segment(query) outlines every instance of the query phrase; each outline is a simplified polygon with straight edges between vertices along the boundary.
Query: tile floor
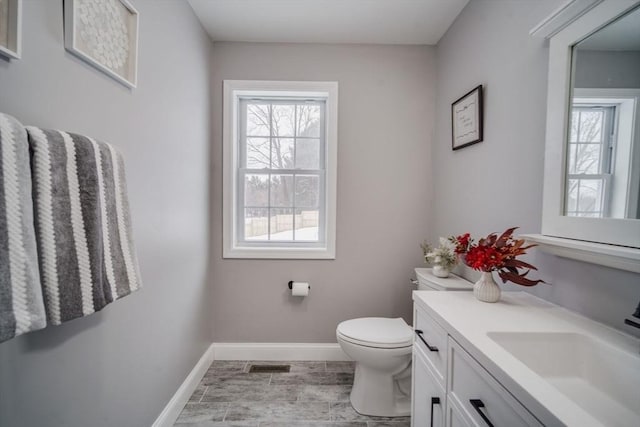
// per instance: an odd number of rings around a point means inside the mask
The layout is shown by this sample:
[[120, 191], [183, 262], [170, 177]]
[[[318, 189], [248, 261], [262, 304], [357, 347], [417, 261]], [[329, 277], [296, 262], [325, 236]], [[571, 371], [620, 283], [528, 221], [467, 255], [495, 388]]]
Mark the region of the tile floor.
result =
[[[353, 381], [354, 364], [350, 362], [292, 362], [214, 361], [177, 420], [175, 427], [410, 427], [410, 417], [394, 418], [370, 417], [358, 414], [349, 404], [349, 395]], [[290, 373], [248, 373], [251, 364], [291, 365]]]

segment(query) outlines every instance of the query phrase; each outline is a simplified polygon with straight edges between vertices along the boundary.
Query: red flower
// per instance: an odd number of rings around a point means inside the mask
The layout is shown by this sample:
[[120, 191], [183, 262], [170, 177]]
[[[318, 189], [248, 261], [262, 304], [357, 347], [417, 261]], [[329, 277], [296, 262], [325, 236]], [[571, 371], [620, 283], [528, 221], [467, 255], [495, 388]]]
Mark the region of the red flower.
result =
[[[468, 232], [450, 240], [456, 244], [455, 252], [462, 258], [466, 265], [476, 270], [487, 272], [497, 271], [503, 282], [511, 281], [524, 286], [532, 286], [538, 283], [546, 283], [542, 280], [531, 280], [525, 277], [531, 270], [537, 270], [534, 266], [516, 258], [519, 256], [525, 254], [526, 250], [536, 245], [524, 246], [525, 241], [521, 239], [514, 239], [512, 235], [516, 227], [505, 230], [500, 237], [495, 233], [491, 233], [486, 237], [479, 240], [475, 245]], [[528, 269], [520, 274], [517, 269]]]
[[477, 245], [471, 247], [466, 255], [465, 261], [471, 268], [482, 271], [492, 271], [503, 266], [503, 254], [499, 252], [496, 248], [489, 246], [483, 246]]
[[458, 254], [463, 254], [467, 252], [470, 242], [471, 244], [470, 233], [465, 233], [465, 234], [458, 236], [453, 239], [454, 243], [456, 243], [455, 253]]

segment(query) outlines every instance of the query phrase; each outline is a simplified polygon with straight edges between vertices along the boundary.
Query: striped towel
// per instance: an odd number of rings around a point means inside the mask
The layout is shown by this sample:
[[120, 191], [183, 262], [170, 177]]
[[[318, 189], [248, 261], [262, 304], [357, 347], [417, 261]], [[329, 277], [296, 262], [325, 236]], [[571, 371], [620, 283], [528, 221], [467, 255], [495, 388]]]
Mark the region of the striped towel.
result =
[[138, 289], [141, 285], [139, 271], [133, 241], [126, 187], [123, 158], [112, 146], [84, 136], [58, 131], [26, 127], [32, 152], [32, 176], [34, 185], [35, 225], [40, 270], [48, 323], [55, 325], [99, 311], [108, 304]]
[[46, 322], [36, 252], [36, 242], [33, 221], [33, 213], [29, 159], [29, 150], [26, 131], [22, 125], [13, 117], [0, 113], [0, 343], [27, 332], [45, 328]]

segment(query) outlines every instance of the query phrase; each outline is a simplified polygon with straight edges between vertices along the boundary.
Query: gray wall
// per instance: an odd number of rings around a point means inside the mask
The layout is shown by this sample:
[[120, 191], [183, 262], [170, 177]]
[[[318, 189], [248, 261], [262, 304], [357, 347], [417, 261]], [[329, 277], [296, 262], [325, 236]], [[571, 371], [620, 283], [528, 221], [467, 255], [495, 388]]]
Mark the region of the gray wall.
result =
[[[563, 2], [556, 0], [530, 2], [475, 0], [470, 2], [437, 46], [437, 86], [436, 135], [433, 146], [434, 206], [434, 219], [431, 236], [448, 235], [468, 231], [478, 236], [519, 224], [522, 233], [540, 233], [545, 129], [548, 50], [543, 40], [529, 37], [528, 30]], [[618, 328], [623, 328], [623, 317], [631, 313], [640, 298], [640, 275], [555, 257], [534, 249], [530, 261], [539, 268], [539, 276], [552, 284], [536, 286], [531, 292]], [[453, 152], [450, 148], [450, 103], [478, 84], [485, 84], [485, 131], [484, 142]], [[475, 272], [464, 271], [472, 279]]]
[[24, 123], [81, 132], [112, 143], [123, 151], [126, 162], [134, 229], [144, 289], [105, 308], [103, 312], [31, 334], [0, 344], [0, 425], [10, 427], [87, 427], [147, 427], [152, 423], [208, 346], [211, 336], [207, 302], [208, 201], [209, 83], [210, 42], [186, 2], [139, 0], [134, 2], [140, 13], [139, 87], [132, 92], [63, 50], [62, 0], [24, 1], [23, 59], [9, 63], [0, 59], [0, 111], [14, 115]]
[[[214, 342], [335, 342], [335, 326], [342, 320], [360, 316], [402, 316], [411, 321], [410, 279], [413, 267], [422, 265], [419, 243], [426, 237], [430, 211], [430, 148], [432, 131], [434, 96], [434, 51], [433, 47], [373, 46], [342, 46], [281, 44], [215, 43], [212, 57], [213, 95], [212, 205], [212, 279], [214, 286], [211, 307], [213, 313]], [[323, 80], [339, 82], [339, 128], [337, 218], [337, 259], [324, 261], [223, 260], [221, 256], [222, 238], [221, 92], [223, 79]], [[286, 286], [289, 280], [309, 281], [312, 287], [310, 296], [302, 300], [291, 297]]]
[[575, 75], [575, 87], [584, 88], [640, 88], [640, 52], [636, 51], [608, 51], [578, 50]]

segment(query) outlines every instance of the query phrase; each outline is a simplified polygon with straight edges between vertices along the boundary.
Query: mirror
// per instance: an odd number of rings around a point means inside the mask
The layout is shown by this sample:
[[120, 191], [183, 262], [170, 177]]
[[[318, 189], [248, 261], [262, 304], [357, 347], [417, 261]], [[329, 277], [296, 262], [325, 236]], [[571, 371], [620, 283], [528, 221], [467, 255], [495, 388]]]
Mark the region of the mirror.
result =
[[541, 234], [527, 236], [527, 240], [540, 244], [542, 248], [557, 255], [640, 273], [640, 175], [640, 0], [569, 0], [532, 30], [533, 36], [543, 36], [549, 40], [547, 105]]
[[640, 6], [607, 24], [572, 46], [571, 53], [571, 80], [565, 150], [564, 202], [563, 215], [570, 217], [640, 219]]

